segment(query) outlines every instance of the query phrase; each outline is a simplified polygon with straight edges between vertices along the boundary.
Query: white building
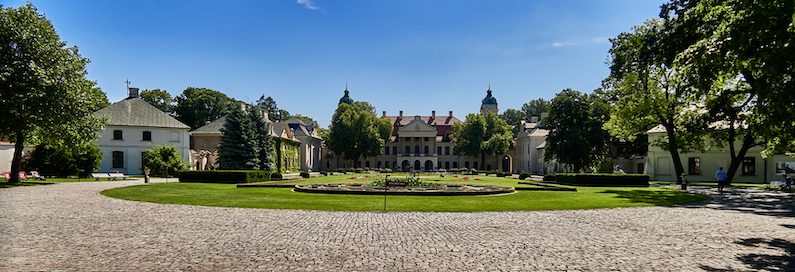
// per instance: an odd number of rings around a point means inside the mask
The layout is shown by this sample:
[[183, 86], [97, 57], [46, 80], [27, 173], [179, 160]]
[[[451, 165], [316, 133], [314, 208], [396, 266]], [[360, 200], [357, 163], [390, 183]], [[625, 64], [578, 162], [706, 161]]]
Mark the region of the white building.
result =
[[[783, 180], [782, 173], [786, 171], [786, 167], [795, 168], [795, 158], [783, 154], [779, 154], [766, 158], [761, 157], [762, 147], [758, 146], [750, 149], [744, 157], [740, 166], [735, 174], [733, 182], [754, 183], [767, 183], [772, 180]], [[727, 171], [731, 160], [728, 147], [718, 147], [713, 145], [707, 147], [705, 152], [698, 151], [679, 154], [688, 181], [715, 181], [715, 174], [718, 168], [722, 167]], [[676, 181], [676, 174], [670, 152], [652, 144], [664, 137], [666, 133], [664, 128], [658, 126], [648, 131], [649, 139], [649, 146], [646, 161], [645, 173], [649, 175], [652, 180], [669, 181]], [[741, 144], [740, 140], [734, 144], [738, 149]]]
[[131, 175], [137, 175], [142, 174], [142, 154], [152, 147], [162, 145], [168, 145], [175, 146], [179, 151], [185, 162], [189, 162], [189, 137], [188, 132], [190, 128], [166, 113], [146, 102], [139, 97], [137, 88], [129, 88], [129, 97], [113, 104], [96, 112], [95, 115], [107, 118], [107, 125], [101, 132], [101, 136], [96, 142], [103, 154], [103, 159], [100, 165], [99, 172], [119, 172]]

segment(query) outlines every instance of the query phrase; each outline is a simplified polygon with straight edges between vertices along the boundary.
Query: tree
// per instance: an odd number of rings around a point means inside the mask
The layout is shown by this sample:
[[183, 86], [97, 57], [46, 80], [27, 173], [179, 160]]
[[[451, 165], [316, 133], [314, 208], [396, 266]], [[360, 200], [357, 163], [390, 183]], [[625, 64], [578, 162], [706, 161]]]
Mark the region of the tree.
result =
[[328, 146], [340, 156], [347, 160], [357, 160], [363, 157], [380, 155], [386, 142], [391, 134], [391, 123], [388, 128], [383, 124], [389, 122], [376, 117], [373, 107], [365, 102], [357, 102], [352, 104], [340, 103], [331, 120], [327, 142]]
[[521, 122], [528, 120], [525, 113], [521, 111], [514, 109], [507, 109], [506, 111], [499, 115], [499, 117], [512, 127], [513, 137], [516, 138], [524, 129], [524, 124]]
[[614, 104], [610, 119], [605, 126], [613, 136], [633, 141], [641, 134], [658, 125], [664, 129], [666, 136], [652, 143], [670, 152], [678, 183], [682, 181], [684, 170], [679, 153], [701, 148], [704, 125], [703, 113], [690, 105], [697, 105], [700, 100], [693, 93], [692, 82], [683, 76], [681, 68], [672, 64], [681, 41], [687, 37], [674, 35], [662, 20], [649, 20], [644, 25], [636, 27], [632, 33], [622, 33], [612, 40], [610, 64], [611, 73], [604, 83]]
[[165, 145], [162, 145], [149, 148], [143, 155], [142, 161], [142, 165], [150, 170], [154, 175], [158, 175], [162, 177], [166, 177], [175, 175], [184, 170], [187, 169], [187, 165], [180, 154], [178, 149], [174, 146]]
[[306, 124], [307, 125], [309, 125], [315, 122], [316, 121], [312, 118], [304, 115], [298, 114], [294, 114], [296, 115], [291, 115], [290, 118], [295, 118], [300, 120]]
[[38, 145], [33, 151], [30, 158], [27, 163], [27, 169], [38, 171], [41, 175], [48, 176], [66, 177], [77, 175], [80, 177], [86, 177], [91, 173], [98, 168], [103, 156], [101, 151], [95, 144], [90, 143], [80, 146], [54, 146], [44, 143]]
[[227, 115], [225, 124], [221, 130], [222, 134], [219, 149], [219, 168], [229, 170], [252, 170], [260, 168], [260, 163], [258, 151], [259, 149], [257, 138], [252, 119], [248, 113], [240, 108], [235, 108]]
[[524, 104], [521, 109], [525, 116], [524, 120], [531, 120], [532, 117], [539, 117], [539, 121], [541, 121], [540, 118], [543, 115], [549, 113], [551, 104], [550, 102], [542, 98], [538, 98], [530, 101]]
[[11, 168], [11, 183], [19, 182], [20, 161], [25, 144], [35, 144], [46, 142], [54, 146], [79, 146], [91, 142], [98, 137], [97, 133], [103, 122], [92, 113], [107, 104], [107, 97], [96, 87], [95, 83], [86, 79], [86, 67], [88, 59], [81, 57], [76, 47], [68, 47], [65, 42], [61, 41], [52, 24], [32, 4], [28, 3], [18, 8], [0, 7], [0, 87], [0, 115], [4, 121], [0, 129], [0, 139], [8, 139], [14, 142], [15, 148]]
[[452, 136], [455, 142], [455, 149], [458, 153], [466, 155], [475, 156], [479, 155], [481, 160], [480, 165], [483, 170], [485, 166], [485, 156], [490, 155], [494, 156], [503, 154], [510, 149], [512, 142], [512, 136], [511, 127], [494, 113], [490, 112], [485, 114], [469, 114], [463, 124], [454, 124]]
[[575, 171], [581, 171], [595, 163], [604, 156], [609, 138], [609, 133], [601, 128], [607, 119], [610, 111], [606, 101], [602, 99], [598, 93], [591, 96], [569, 89], [565, 89], [554, 97], [552, 101], [550, 114], [545, 122], [550, 130], [545, 151], [545, 159], [556, 159], [560, 162], [571, 165]]
[[284, 121], [290, 118], [291, 116], [289, 112], [285, 110], [278, 108], [276, 103], [274, 99], [270, 96], [266, 98], [262, 95], [257, 101], [257, 106], [261, 108], [266, 109], [268, 113], [269, 120], [274, 121], [272, 122]]
[[[731, 160], [727, 173], [727, 182], [731, 182], [748, 150], [755, 146], [767, 144], [764, 155], [795, 148], [795, 108], [792, 103], [795, 99], [795, 48], [795, 2], [788, 0], [755, 1], [747, 0], [722, 0], [696, 1], [676, 0], [663, 5], [661, 16], [682, 45], [677, 49], [674, 63], [682, 68], [683, 76], [694, 82], [698, 95], [704, 98], [710, 122], [723, 125], [711, 128], [710, 135], [724, 146], [728, 145]], [[739, 140], [740, 146], [734, 145]]]
[[269, 125], [270, 125], [264, 117], [265, 109], [261, 109], [257, 107], [251, 107], [248, 114], [252, 120], [252, 124], [255, 138], [253, 146], [257, 147], [256, 153], [259, 160], [259, 169], [268, 171], [272, 171], [274, 168], [274, 144], [270, 134]]
[[172, 112], [172, 104], [173, 100], [171, 96], [166, 90], [154, 89], [150, 90], [146, 89], [148, 90], [143, 90], [140, 94], [141, 99], [151, 104], [162, 111], [168, 113]]
[[237, 101], [218, 91], [205, 88], [188, 87], [178, 96], [174, 100], [176, 104], [173, 109], [174, 114], [177, 119], [191, 127], [191, 129], [195, 129], [220, 118], [227, 114], [237, 107]]

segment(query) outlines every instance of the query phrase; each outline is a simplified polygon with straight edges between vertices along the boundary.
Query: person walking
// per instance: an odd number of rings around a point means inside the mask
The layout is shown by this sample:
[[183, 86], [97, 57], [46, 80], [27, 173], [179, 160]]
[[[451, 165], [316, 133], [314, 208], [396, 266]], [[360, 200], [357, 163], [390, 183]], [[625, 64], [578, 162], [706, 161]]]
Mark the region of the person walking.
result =
[[721, 193], [723, 192], [723, 188], [725, 185], [726, 180], [727, 176], [726, 172], [724, 171], [723, 167], [719, 167], [719, 168], [716, 172], [715, 177], [717, 181], [718, 185], [718, 192]]

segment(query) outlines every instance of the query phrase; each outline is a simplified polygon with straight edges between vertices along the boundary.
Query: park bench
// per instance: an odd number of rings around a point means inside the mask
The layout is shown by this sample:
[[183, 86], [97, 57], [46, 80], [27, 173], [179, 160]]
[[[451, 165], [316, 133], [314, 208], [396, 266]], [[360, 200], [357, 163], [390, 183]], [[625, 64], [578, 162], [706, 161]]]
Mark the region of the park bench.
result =
[[36, 171], [30, 171], [30, 175], [33, 179], [40, 180], [46, 180], [46, 178], [42, 176]]
[[125, 180], [129, 177], [125, 175], [122, 173], [116, 172], [114, 173], [110, 173], [108, 174], [111, 179], [114, 180], [119, 179], [123, 179]]
[[96, 179], [98, 182], [100, 179], [107, 178], [109, 180], [111, 179], [110, 175], [107, 173], [91, 173], [91, 177]]

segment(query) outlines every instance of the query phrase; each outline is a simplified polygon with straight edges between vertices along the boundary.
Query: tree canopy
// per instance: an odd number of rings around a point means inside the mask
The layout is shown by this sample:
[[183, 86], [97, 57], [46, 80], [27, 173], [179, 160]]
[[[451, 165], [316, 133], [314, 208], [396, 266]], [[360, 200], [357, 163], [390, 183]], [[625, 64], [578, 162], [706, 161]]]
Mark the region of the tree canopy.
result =
[[236, 106], [227, 116], [224, 125], [221, 129], [222, 134], [219, 146], [219, 168], [226, 170], [255, 170], [260, 168], [259, 152], [259, 138], [252, 119], [249, 113]]
[[503, 154], [510, 149], [512, 142], [512, 127], [494, 113], [490, 112], [485, 114], [471, 114], [467, 115], [466, 120], [461, 124], [454, 124], [453, 129], [452, 136], [455, 142], [455, 152], [465, 155], [475, 156], [479, 155], [481, 160], [480, 165], [481, 169], [485, 168], [485, 156], [490, 155], [494, 156]]
[[223, 93], [212, 89], [202, 88], [188, 87], [178, 96], [174, 98], [175, 104], [173, 111], [177, 119], [194, 129], [202, 126], [210, 122], [214, 121], [227, 114], [237, 107], [237, 102]]
[[98, 136], [97, 132], [102, 126], [102, 120], [94, 116], [93, 112], [107, 105], [107, 99], [95, 83], [86, 79], [86, 65], [90, 61], [80, 55], [76, 46], [68, 47], [66, 43], [60, 39], [52, 23], [31, 4], [27, 3], [17, 8], [0, 7], [0, 87], [0, 114], [4, 124], [0, 128], [0, 139], [9, 139], [15, 143], [15, 151], [12, 161], [10, 182], [19, 182], [18, 175], [20, 168], [21, 152], [25, 144], [35, 144], [46, 142], [51, 145], [85, 146], [92, 143]]
[[173, 100], [171, 95], [167, 91], [159, 89], [153, 89], [149, 90], [143, 90], [140, 94], [141, 99], [151, 104], [162, 111], [168, 113], [172, 112], [173, 108], [172, 104]]
[[149, 169], [151, 174], [153, 175], [162, 177], [175, 176], [180, 172], [188, 168], [187, 163], [183, 161], [182, 156], [179, 151], [175, 146], [166, 145], [155, 146], [150, 148], [143, 154], [142, 162], [143, 166]]
[[512, 134], [515, 139], [523, 130], [524, 126], [522, 122], [527, 120], [524, 112], [514, 109], [508, 109], [498, 116], [502, 119], [509, 125], [512, 127]]
[[368, 102], [356, 102], [352, 104], [343, 103], [339, 104], [332, 118], [329, 128], [328, 139], [326, 139], [328, 146], [340, 156], [347, 160], [357, 160], [363, 157], [372, 156], [381, 154], [386, 142], [392, 134], [392, 125], [387, 118], [378, 118], [375, 114], [374, 108]]
[[256, 101], [256, 106], [267, 110], [269, 120], [275, 122], [288, 120], [291, 116], [289, 112], [283, 109], [278, 108], [276, 101], [272, 97], [268, 96], [267, 98], [263, 95]]
[[542, 98], [537, 98], [539, 99], [534, 99], [524, 104], [521, 109], [525, 116], [524, 120], [529, 121], [533, 117], [539, 117], [539, 121], [542, 116], [550, 111], [551, 102], [546, 100]]
[[550, 115], [547, 119], [547, 126], [550, 130], [545, 151], [545, 159], [556, 159], [561, 163], [569, 164], [577, 171], [582, 171], [587, 167], [591, 166], [605, 155], [607, 144], [610, 139], [608, 132], [602, 129], [603, 124], [609, 119], [610, 107], [606, 100], [597, 92], [591, 96], [566, 88], [552, 99]]

